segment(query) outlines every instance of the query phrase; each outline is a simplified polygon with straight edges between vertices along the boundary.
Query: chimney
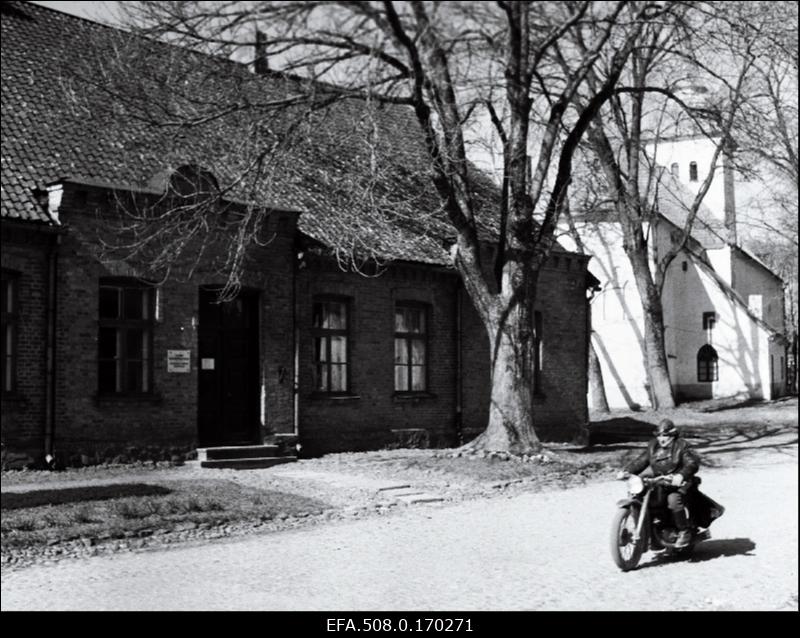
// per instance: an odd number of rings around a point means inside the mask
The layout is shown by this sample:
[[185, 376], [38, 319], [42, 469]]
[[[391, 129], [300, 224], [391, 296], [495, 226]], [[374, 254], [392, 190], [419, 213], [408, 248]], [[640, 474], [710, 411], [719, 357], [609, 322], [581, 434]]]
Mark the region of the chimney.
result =
[[736, 223], [736, 215], [735, 192], [733, 157], [733, 143], [729, 140], [725, 142], [722, 154], [723, 176], [724, 200], [724, 225], [726, 229], [726, 239], [729, 244], [738, 245]]
[[257, 75], [264, 75], [269, 73], [269, 68], [267, 50], [267, 38], [265, 34], [259, 30], [256, 30], [255, 47], [255, 55], [254, 70]]

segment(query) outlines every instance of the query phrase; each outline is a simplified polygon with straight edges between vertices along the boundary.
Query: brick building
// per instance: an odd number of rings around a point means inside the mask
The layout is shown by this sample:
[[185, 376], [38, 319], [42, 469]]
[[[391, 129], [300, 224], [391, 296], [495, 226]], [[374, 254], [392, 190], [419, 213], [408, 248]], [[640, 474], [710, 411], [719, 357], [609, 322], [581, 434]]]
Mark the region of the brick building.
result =
[[[454, 445], [482, 432], [487, 420], [490, 387], [488, 338], [449, 260], [449, 237], [389, 218], [370, 221], [364, 237], [385, 264], [365, 275], [340, 269], [331, 250], [337, 211], [313, 176], [290, 193], [270, 199], [266, 246], [251, 249], [237, 297], [219, 304], [216, 293], [224, 283], [210, 263], [179, 264], [173, 277], [158, 282], [147, 275], [143, 261], [106, 259], [98, 248], [121, 200], [155, 201], [176, 189], [177, 178], [202, 178], [202, 147], [166, 141], [149, 129], [108, 130], [79, 112], [58, 106], [44, 87], [58, 87], [64, 65], [79, 64], [83, 44], [115, 30], [32, 4], [13, 2], [2, 5], [2, 294], [3, 319], [2, 434], [4, 466], [39, 463], [49, 454], [69, 464], [181, 454], [200, 448], [256, 446], [279, 434], [299, 441], [304, 454], [371, 449], [393, 444]], [[572, 440], [582, 436], [586, 423], [587, 289], [596, 282], [587, 271], [588, 258], [558, 248], [541, 274], [536, 312], [540, 350], [535, 419], [538, 435], [547, 440]], [[397, 154], [405, 145], [402, 122], [386, 127]], [[235, 70], [255, 82], [277, 82], [274, 78], [258, 78], [238, 64]], [[132, 161], [121, 139], [139, 145]], [[486, 250], [491, 252], [491, 233], [487, 230]]]

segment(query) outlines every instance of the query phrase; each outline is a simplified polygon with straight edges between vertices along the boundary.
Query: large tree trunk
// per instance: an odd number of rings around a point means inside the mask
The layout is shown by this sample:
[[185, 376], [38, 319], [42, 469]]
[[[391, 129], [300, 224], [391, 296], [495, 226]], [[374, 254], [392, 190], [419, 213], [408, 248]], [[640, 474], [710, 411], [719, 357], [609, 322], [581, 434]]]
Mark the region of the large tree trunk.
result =
[[649, 379], [649, 391], [651, 404], [654, 409], [675, 407], [666, 354], [664, 337], [663, 308], [659, 289], [651, 278], [646, 250], [640, 251], [627, 252], [633, 266], [634, 275], [642, 303], [644, 319], [644, 336], [646, 369]]
[[533, 400], [533, 334], [530, 313], [518, 307], [509, 312], [504, 320], [492, 321], [488, 329], [491, 342], [491, 397], [488, 426], [480, 436], [465, 446], [470, 449], [505, 451], [515, 454], [532, 453], [541, 450], [541, 444], [534, 430]]
[[592, 399], [592, 409], [596, 411], [605, 413], [609, 412], [609, 407], [605, 390], [601, 366], [593, 342], [589, 338], [589, 354], [588, 369], [589, 383]]

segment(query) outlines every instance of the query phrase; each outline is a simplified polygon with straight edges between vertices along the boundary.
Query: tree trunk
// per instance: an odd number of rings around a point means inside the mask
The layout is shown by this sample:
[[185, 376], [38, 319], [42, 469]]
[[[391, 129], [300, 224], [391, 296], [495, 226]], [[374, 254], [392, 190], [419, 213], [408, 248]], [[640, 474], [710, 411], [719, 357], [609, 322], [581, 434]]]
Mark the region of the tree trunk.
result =
[[675, 407], [664, 344], [664, 335], [663, 320], [660, 309], [656, 318], [653, 313], [645, 311], [645, 340], [647, 368], [649, 373], [651, 402], [654, 409]]
[[609, 410], [600, 363], [593, 343], [590, 338], [589, 343], [589, 356], [588, 369], [589, 383], [592, 399], [592, 409], [599, 412], [607, 413]]
[[649, 393], [652, 409], [675, 407], [666, 354], [664, 336], [663, 309], [659, 287], [654, 282], [650, 273], [646, 245], [640, 250], [633, 249], [626, 251], [633, 267], [634, 276], [642, 304], [644, 319], [645, 364], [649, 382]]
[[652, 407], [655, 409], [675, 407], [675, 403], [669, 373], [664, 338], [663, 312], [660, 297], [653, 284], [648, 289], [648, 294], [643, 297], [645, 358], [649, 381], [649, 391]]
[[542, 446], [533, 428], [533, 336], [529, 313], [518, 308], [506, 315], [503, 327], [494, 322], [489, 328], [491, 343], [491, 399], [488, 426], [481, 435], [466, 445], [466, 449], [476, 449], [509, 452], [515, 454], [527, 454], [539, 451]]

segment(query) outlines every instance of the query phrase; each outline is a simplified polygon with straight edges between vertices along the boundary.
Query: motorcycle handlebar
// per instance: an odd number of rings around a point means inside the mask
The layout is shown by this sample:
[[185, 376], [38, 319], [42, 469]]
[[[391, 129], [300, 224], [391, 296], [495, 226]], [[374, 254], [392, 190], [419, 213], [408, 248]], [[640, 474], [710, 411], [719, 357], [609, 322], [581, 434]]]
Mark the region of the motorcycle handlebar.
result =
[[652, 477], [641, 477], [645, 485], [653, 485], [664, 484], [671, 485], [672, 481], [671, 477], [667, 475]]

